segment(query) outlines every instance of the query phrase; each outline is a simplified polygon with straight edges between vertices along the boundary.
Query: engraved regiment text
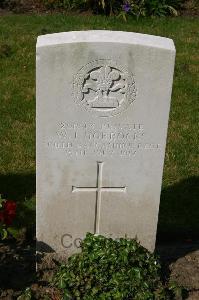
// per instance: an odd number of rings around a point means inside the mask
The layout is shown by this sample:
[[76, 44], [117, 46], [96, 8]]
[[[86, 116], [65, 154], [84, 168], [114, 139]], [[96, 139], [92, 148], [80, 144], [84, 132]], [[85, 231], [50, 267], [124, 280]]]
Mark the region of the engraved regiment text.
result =
[[100, 125], [92, 123], [63, 122], [58, 123], [56, 130], [56, 137], [47, 141], [48, 147], [52, 150], [62, 151], [67, 157], [73, 157], [98, 156], [103, 158], [106, 157], [113, 157], [118, 156], [122, 158], [132, 158], [141, 151], [157, 151], [161, 150], [161, 145], [154, 141], [147, 141], [144, 125], [140, 123], [138, 124], [117, 124], [103, 123]]

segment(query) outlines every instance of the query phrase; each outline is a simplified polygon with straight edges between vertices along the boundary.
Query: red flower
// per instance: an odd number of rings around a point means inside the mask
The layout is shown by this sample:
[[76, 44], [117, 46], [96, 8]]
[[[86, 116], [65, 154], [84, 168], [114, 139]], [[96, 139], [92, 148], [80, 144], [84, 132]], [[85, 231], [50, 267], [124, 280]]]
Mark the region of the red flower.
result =
[[16, 204], [15, 202], [11, 200], [8, 200], [3, 203], [3, 207], [6, 212], [11, 213], [11, 214], [16, 212]]
[[12, 224], [14, 217], [15, 219], [16, 211], [16, 204], [15, 202], [11, 200], [7, 200], [7, 201], [3, 203], [3, 210], [4, 208], [3, 215], [3, 220], [6, 225], [11, 225], [11, 222]]
[[12, 215], [5, 215], [4, 223], [8, 226], [10, 226], [12, 223], [15, 216], [15, 215], [10, 216]]
[[0, 211], [0, 222], [4, 222], [4, 212], [2, 211]]

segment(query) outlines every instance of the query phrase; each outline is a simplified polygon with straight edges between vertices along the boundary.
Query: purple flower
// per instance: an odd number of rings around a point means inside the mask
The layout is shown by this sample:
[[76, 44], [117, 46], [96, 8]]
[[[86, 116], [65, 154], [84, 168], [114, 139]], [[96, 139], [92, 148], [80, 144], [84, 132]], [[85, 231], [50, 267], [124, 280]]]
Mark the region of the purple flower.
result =
[[127, 2], [123, 5], [123, 9], [125, 12], [129, 12], [131, 8], [130, 4]]

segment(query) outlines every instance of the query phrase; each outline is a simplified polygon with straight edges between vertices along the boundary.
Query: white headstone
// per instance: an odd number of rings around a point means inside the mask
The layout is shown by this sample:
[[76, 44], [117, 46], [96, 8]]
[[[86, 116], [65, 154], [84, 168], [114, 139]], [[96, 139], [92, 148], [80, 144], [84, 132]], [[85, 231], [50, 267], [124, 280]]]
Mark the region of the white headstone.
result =
[[132, 238], [136, 236], [142, 245], [150, 250], [154, 250], [158, 215], [160, 194], [172, 85], [175, 54], [175, 48], [172, 40], [160, 37], [134, 33], [103, 31], [83, 31], [53, 34], [38, 37], [37, 46], [37, 232], [38, 250], [66, 251], [68, 255], [77, 251], [81, 240], [87, 232], [105, 235], [112, 238], [126, 237]]

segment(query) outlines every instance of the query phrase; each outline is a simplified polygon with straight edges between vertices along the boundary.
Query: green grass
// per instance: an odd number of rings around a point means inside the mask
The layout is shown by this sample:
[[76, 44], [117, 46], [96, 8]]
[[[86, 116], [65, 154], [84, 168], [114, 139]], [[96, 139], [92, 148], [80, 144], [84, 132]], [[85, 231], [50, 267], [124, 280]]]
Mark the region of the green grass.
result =
[[176, 235], [185, 237], [195, 235], [199, 230], [199, 213], [197, 197], [197, 190], [199, 185], [198, 178], [197, 145], [198, 125], [197, 112], [199, 100], [198, 94], [199, 86], [199, 59], [198, 48], [199, 40], [198, 36], [199, 20], [190, 17], [166, 18], [150, 18], [139, 20], [130, 19], [125, 23], [116, 17], [88, 16], [44, 15], [40, 16], [13, 15], [9, 16], [1, 16], [0, 21], [0, 113], [1, 118], [0, 125], [1, 146], [0, 151], [0, 192], [4, 197], [13, 199], [23, 204], [22, 215], [24, 215], [24, 224], [30, 220], [29, 212], [32, 216], [32, 226], [34, 222], [35, 176], [35, 46], [37, 36], [42, 34], [56, 32], [75, 30], [102, 29], [131, 31], [158, 35], [172, 38], [175, 43], [177, 52], [171, 109], [163, 181], [158, 231], [159, 237], [166, 233], [169, 237]]

